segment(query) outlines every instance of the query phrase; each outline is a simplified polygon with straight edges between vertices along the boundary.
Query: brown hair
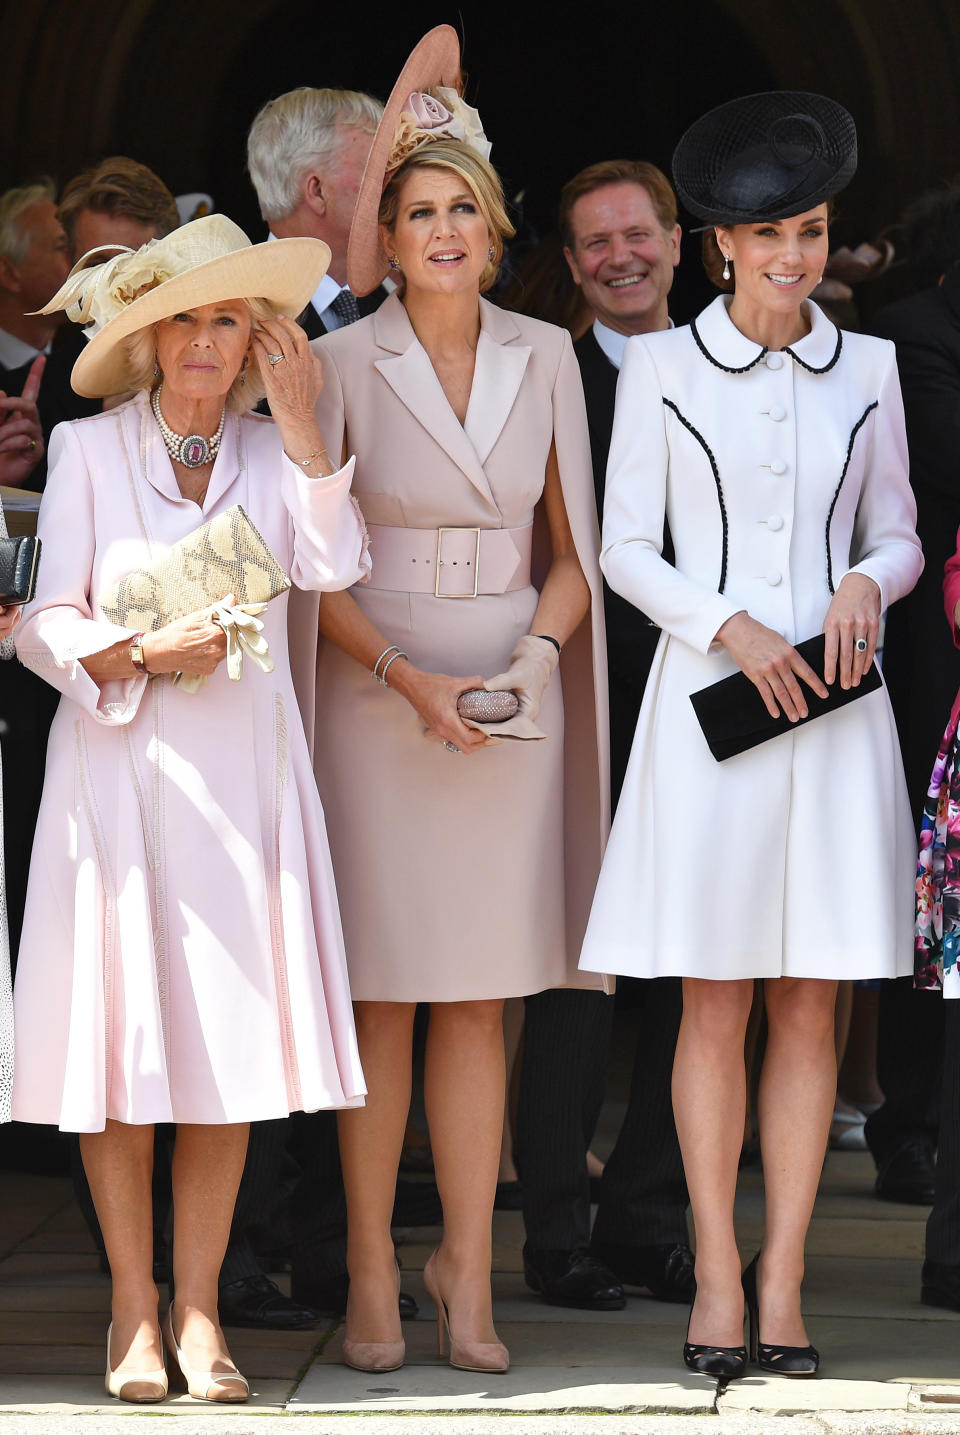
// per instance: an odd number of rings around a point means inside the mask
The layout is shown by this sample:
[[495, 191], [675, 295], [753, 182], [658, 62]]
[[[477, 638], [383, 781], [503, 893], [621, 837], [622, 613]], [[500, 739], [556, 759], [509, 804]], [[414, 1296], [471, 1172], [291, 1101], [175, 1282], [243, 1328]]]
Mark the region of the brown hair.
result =
[[179, 217], [174, 196], [154, 172], [147, 167], [125, 156], [112, 156], [73, 178], [64, 189], [58, 208], [58, 216], [73, 250], [76, 219], [82, 210], [124, 217], [154, 229], [158, 238], [164, 237], [179, 226]]
[[646, 161], [612, 160], [596, 163], [582, 170], [565, 184], [561, 191], [558, 212], [558, 224], [563, 245], [571, 250], [575, 248], [575, 238], [571, 221], [571, 211], [578, 200], [606, 186], [627, 183], [635, 184], [647, 191], [662, 228], [666, 231], [672, 230], [678, 221], [677, 199], [670, 182], [660, 169]]
[[491, 164], [463, 142], [453, 139], [441, 139], [423, 145], [402, 164], [389, 179], [382, 196], [378, 216], [379, 223], [392, 231], [396, 223], [401, 189], [409, 174], [417, 168], [438, 168], [450, 170], [465, 182], [476, 200], [491, 237], [493, 256], [482, 271], [479, 288], [481, 293], [486, 292], [496, 280], [503, 255], [503, 241], [516, 233], [507, 215], [501, 180]]

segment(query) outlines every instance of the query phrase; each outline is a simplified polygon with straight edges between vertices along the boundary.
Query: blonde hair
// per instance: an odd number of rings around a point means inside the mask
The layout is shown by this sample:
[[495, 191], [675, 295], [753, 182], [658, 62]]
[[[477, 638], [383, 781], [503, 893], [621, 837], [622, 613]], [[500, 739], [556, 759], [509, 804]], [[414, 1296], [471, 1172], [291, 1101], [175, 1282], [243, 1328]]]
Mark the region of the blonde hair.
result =
[[463, 142], [453, 139], [442, 139], [424, 143], [392, 175], [383, 192], [378, 217], [380, 224], [392, 231], [396, 224], [400, 193], [407, 177], [414, 169], [427, 168], [445, 169], [454, 173], [467, 184], [476, 201], [490, 233], [493, 256], [487, 263], [480, 277], [479, 290], [484, 294], [496, 281], [503, 256], [504, 239], [512, 237], [515, 231], [507, 214], [501, 181], [496, 171], [489, 162]]
[[[134, 332], [122, 341], [126, 356], [129, 387], [133, 391], [152, 390], [163, 377], [155, 375], [156, 355], [156, 324], [151, 324]], [[265, 390], [256, 360], [252, 358], [246, 369], [239, 372], [227, 392], [226, 407], [230, 410], [241, 413], [254, 409], [264, 396]], [[263, 298], [244, 298], [239, 301], [248, 309], [251, 319], [251, 331], [260, 321], [278, 318], [278, 311]]]

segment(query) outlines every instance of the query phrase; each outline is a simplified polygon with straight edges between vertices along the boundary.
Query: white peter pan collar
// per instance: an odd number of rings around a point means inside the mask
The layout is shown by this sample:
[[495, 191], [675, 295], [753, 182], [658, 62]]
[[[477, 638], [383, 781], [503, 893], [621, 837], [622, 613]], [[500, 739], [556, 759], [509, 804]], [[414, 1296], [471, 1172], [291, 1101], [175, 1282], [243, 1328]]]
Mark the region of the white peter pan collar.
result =
[[[736, 374], [747, 372], [763, 360], [768, 351], [766, 346], [759, 346], [740, 332], [729, 317], [727, 297], [720, 295], [690, 324], [691, 333], [702, 354], [710, 363], [726, 372]], [[842, 333], [816, 304], [807, 300], [812, 322], [810, 332], [794, 344], [783, 349], [803, 368], [812, 374], [822, 374], [833, 368], [839, 358], [842, 347]]]

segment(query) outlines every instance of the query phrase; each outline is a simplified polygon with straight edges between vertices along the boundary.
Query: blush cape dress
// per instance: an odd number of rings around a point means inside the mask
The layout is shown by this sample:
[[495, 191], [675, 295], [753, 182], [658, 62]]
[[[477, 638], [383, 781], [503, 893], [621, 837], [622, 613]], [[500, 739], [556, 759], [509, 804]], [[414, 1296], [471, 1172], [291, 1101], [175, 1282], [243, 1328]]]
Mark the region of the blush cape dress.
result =
[[[461, 426], [400, 301], [394, 294], [373, 315], [313, 342], [325, 368], [318, 420], [330, 454], [345, 446], [357, 457], [354, 490], [370, 531], [373, 573], [352, 595], [379, 630], [424, 669], [462, 675], [503, 673], [517, 639], [530, 631], [549, 539], [534, 522], [551, 447], [555, 443], [565, 506], [581, 566], [592, 593], [592, 609], [566, 644], [537, 716], [543, 740], [509, 739], [465, 758], [425, 738], [422, 720], [399, 694], [372, 681], [366, 667], [322, 639], [316, 679], [316, 772], [331, 831], [352, 992], [356, 1000], [448, 1002], [520, 996], [563, 984], [606, 990], [604, 978], [577, 972], [577, 959], [608, 826], [606, 671], [596, 512], [582, 384], [567, 333], [480, 300], [480, 331], [469, 409]], [[472, 594], [462, 599], [435, 596], [435, 588]], [[441, 582], [434, 582], [440, 528]], [[479, 553], [475, 598], [471, 564]]]
[[13, 1095], [14, 1118], [82, 1132], [101, 1131], [107, 1118], [129, 1123], [228, 1123], [284, 1117], [291, 1111], [362, 1104], [363, 1093], [337, 904], [323, 816], [290, 675], [286, 593], [270, 602], [263, 621], [276, 669], [269, 675], [247, 662], [240, 682], [229, 681], [224, 662], [196, 693], [186, 693], [167, 676], [95, 684], [78, 660], [134, 635], [104, 619], [96, 595], [232, 504], [241, 503], [296, 586], [337, 589], [355, 583], [368, 568], [362, 523], [349, 494], [352, 462], [328, 479], [309, 480], [286, 458], [274, 423], [254, 415], [229, 415], [202, 509], [182, 497], [145, 393], [113, 411], [56, 428], [39, 528], [43, 548], [37, 596], [17, 632], [19, 657], [63, 694], [51, 731], [44, 788], [32, 860], [14, 1001], [20, 1057]]
[[[737, 671], [734, 661], [713, 639], [724, 622], [741, 609], [795, 643], [819, 634], [833, 594], [847, 572], [863, 573], [878, 583], [883, 608], [911, 590], [922, 569], [894, 348], [890, 342], [841, 331], [812, 303], [810, 333], [782, 352], [768, 352], [738, 331], [721, 296], [688, 327], [629, 339], [620, 378], [607, 479], [601, 566], [612, 587], [662, 627], [584, 945], [582, 967], [644, 977], [676, 975], [713, 979], [897, 977], [912, 972], [915, 837], [892, 710], [885, 688], [724, 762], [714, 761], [697, 721], [689, 695]], [[665, 515], [676, 547], [673, 566], [660, 557]]]

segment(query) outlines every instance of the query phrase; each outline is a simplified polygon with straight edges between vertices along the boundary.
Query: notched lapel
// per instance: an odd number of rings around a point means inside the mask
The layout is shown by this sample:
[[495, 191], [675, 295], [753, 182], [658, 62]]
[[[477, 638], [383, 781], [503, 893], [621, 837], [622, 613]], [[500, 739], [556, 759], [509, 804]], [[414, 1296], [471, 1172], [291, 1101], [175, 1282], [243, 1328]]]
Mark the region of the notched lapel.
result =
[[506, 423], [515, 402], [531, 352], [530, 347], [500, 341], [484, 326], [481, 330], [477, 351], [473, 384], [464, 427], [481, 464], [485, 463], [493, 449]]
[[443, 449], [485, 499], [495, 507], [495, 502], [481, 463], [474, 448], [449, 403], [426, 353], [410, 330], [412, 341], [405, 353], [375, 361], [375, 366], [400, 400]]

